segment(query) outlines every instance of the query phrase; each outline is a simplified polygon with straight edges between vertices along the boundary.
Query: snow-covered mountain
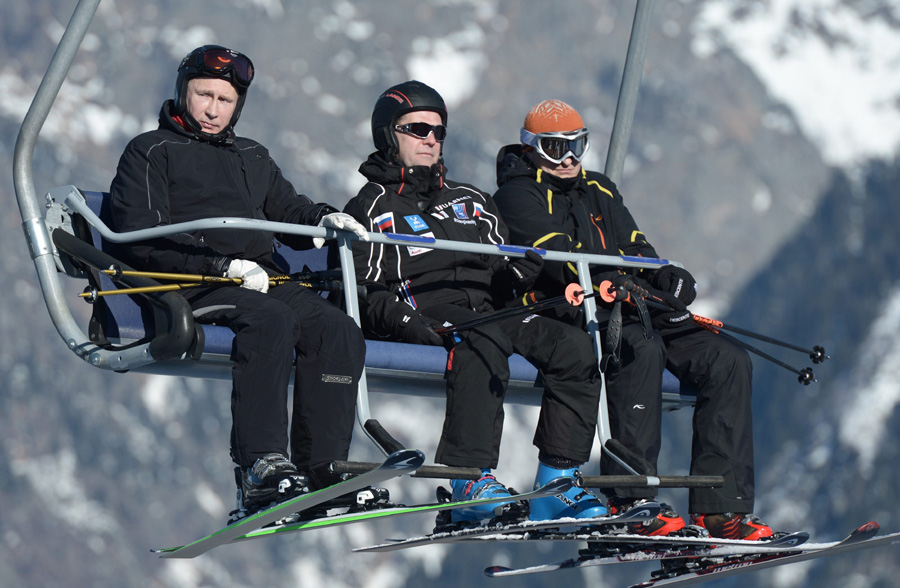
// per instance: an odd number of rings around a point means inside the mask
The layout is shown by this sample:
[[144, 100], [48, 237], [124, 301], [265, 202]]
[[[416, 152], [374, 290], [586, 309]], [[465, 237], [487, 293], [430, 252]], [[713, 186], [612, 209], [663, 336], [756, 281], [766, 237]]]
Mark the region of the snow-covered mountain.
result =
[[[900, 211], [900, 80], [900, 9], [887, 0], [657, 1], [622, 192], [644, 232], [663, 255], [683, 262], [702, 282], [696, 311], [803, 345], [824, 344], [833, 359], [815, 368], [820, 383], [803, 388], [783, 369], [755, 361], [758, 512], [776, 527], [810, 529], [821, 540], [834, 539], [872, 518], [888, 531], [900, 530], [896, 500], [898, 448], [897, 372], [898, 236], [892, 224]], [[48, 319], [15, 211], [11, 176], [14, 136], [76, 2], [37, 0], [4, 5], [0, 28], [0, 185], [9, 210], [0, 219], [0, 265], [9, 281], [0, 308], [0, 498], [6, 506], [0, 520], [0, 584], [37, 586], [228, 586], [290, 584], [366, 587], [483, 584], [482, 566], [568, 557], [567, 548], [426, 548], [401, 555], [348, 555], [349, 548], [429, 528], [430, 520], [377, 523], [228, 547], [193, 561], [159, 562], [147, 549], [200, 536], [220, 524], [233, 502], [227, 442], [230, 423], [227, 383], [98, 372], [67, 351]], [[490, 190], [494, 185], [494, 158], [499, 147], [516, 140], [524, 113], [542, 98], [558, 97], [578, 107], [594, 134], [588, 166], [602, 170], [635, 3], [601, 0], [562, 3], [504, 0], [389, 0], [385, 2], [248, 0], [143, 3], [105, 0], [99, 10], [34, 155], [37, 191], [66, 183], [106, 190], [127, 139], [154, 125], [161, 101], [171, 95], [176, 62], [193, 47], [214, 41], [250, 54], [259, 70], [237, 131], [265, 143], [297, 188], [340, 207], [362, 183], [356, 168], [370, 151], [369, 116], [376, 96], [390, 84], [414, 77], [438, 87], [450, 106], [450, 134], [444, 148], [451, 176]], [[721, 586], [892, 586], [899, 570], [895, 552], [884, 552], [755, 574]], [[432, 455], [444, 408], [438, 400], [374, 397], [373, 412], [394, 434]], [[530, 485], [537, 455], [530, 443], [535, 409], [509, 407], [499, 476], [520, 489]], [[638, 565], [534, 577], [529, 585], [623, 585], [647, 575], [652, 566]], [[682, 411], [667, 416], [662, 472], [686, 474], [691, 413]], [[406, 480], [389, 485], [395, 497], [409, 503], [431, 500], [434, 482]], [[352, 457], [373, 461], [375, 451], [360, 433]], [[667, 490], [664, 498], [684, 512], [686, 493]], [[803, 367], [805, 357], [783, 356]]]

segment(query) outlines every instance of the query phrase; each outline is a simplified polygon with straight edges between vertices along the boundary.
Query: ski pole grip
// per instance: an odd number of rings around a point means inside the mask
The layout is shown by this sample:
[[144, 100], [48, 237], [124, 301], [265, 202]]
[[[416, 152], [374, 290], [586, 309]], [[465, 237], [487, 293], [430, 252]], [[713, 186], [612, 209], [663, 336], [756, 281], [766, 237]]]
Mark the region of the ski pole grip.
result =
[[724, 324], [720, 321], [694, 314], [693, 317], [694, 322], [701, 326], [717, 328], [724, 328]]

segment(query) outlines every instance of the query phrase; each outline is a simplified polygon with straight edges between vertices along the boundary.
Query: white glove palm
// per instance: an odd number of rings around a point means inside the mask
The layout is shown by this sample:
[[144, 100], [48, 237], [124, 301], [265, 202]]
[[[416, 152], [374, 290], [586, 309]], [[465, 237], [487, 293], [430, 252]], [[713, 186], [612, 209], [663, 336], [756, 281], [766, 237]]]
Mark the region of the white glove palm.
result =
[[226, 275], [228, 278], [238, 278], [242, 279], [241, 287], [256, 291], [263, 293], [267, 293], [269, 286], [269, 277], [265, 270], [253, 261], [237, 259], [230, 262]]
[[[358, 222], [350, 215], [345, 213], [338, 212], [329, 214], [323, 217], [317, 225], [327, 228], [347, 230], [353, 232], [360, 240], [369, 241], [368, 233], [365, 227]], [[316, 237], [312, 239], [315, 246], [319, 250], [324, 244], [325, 238]]]

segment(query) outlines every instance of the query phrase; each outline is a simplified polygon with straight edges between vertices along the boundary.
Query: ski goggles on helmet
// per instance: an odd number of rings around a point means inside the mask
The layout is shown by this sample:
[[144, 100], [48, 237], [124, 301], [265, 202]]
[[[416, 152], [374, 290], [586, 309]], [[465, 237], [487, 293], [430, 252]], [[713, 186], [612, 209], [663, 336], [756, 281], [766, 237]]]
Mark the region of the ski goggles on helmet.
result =
[[193, 59], [194, 63], [187, 65], [192, 65], [201, 73], [219, 77], [223, 77], [230, 74], [231, 80], [240, 87], [248, 88], [254, 77], [254, 67], [250, 59], [243, 54], [223, 48], [209, 48], [196, 53]]
[[427, 139], [430, 134], [433, 133], [436, 141], [443, 142], [446, 137], [447, 129], [445, 125], [432, 125], [422, 122], [414, 122], [402, 125], [394, 125], [394, 130], [415, 136], [420, 139]]
[[533, 134], [522, 127], [520, 135], [521, 142], [535, 149], [541, 156], [555, 164], [561, 164], [566, 158], [571, 157], [577, 162], [581, 161], [589, 148], [589, 132], [586, 127], [576, 131], [553, 133], [543, 133]]

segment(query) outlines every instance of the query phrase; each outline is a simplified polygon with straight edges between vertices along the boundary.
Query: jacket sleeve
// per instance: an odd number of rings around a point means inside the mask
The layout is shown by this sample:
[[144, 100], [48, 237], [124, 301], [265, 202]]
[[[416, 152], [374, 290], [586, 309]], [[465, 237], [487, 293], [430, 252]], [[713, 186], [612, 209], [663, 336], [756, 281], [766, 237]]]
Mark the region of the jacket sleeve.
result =
[[[110, 190], [110, 219], [112, 228], [118, 232], [132, 231], [171, 224], [169, 197], [169, 180], [167, 170], [167, 152], [163, 144], [143, 134], [130, 142], [120, 159]], [[185, 273], [222, 274], [225, 258], [203, 243], [202, 236], [186, 233], [179, 234], [128, 244], [122, 248], [129, 260], [141, 269], [155, 271]]]
[[[323, 216], [339, 211], [335, 208], [325, 203], [315, 203], [305, 195], [297, 193], [293, 186], [283, 175], [280, 169], [273, 160], [268, 159], [271, 167], [269, 188], [264, 208], [266, 218], [273, 221], [316, 226]], [[282, 234], [276, 234], [277, 239], [294, 249], [301, 250], [313, 248], [312, 238], [298, 235]]]

